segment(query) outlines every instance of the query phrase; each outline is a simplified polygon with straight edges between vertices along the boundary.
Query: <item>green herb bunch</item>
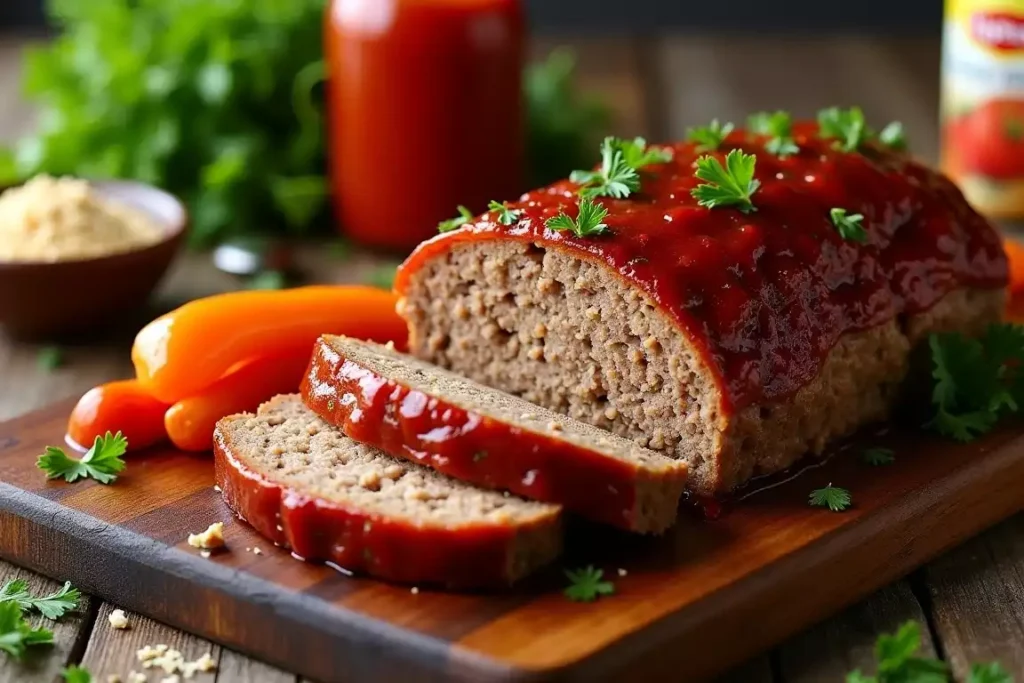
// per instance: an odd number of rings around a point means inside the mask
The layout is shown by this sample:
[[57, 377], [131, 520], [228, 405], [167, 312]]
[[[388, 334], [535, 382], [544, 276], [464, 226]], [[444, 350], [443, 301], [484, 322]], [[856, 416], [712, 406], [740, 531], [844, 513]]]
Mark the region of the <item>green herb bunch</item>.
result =
[[42, 107], [39, 132], [0, 156], [0, 181], [11, 181], [42, 172], [97, 178], [130, 178], [158, 185], [184, 198], [192, 210], [194, 243], [207, 244], [241, 231], [305, 231], [315, 224], [326, 208], [323, 102], [322, 22], [327, 0], [107, 0], [103, 1], [48, 0], [48, 13], [62, 33], [53, 43], [29, 52], [25, 77], [26, 94]]

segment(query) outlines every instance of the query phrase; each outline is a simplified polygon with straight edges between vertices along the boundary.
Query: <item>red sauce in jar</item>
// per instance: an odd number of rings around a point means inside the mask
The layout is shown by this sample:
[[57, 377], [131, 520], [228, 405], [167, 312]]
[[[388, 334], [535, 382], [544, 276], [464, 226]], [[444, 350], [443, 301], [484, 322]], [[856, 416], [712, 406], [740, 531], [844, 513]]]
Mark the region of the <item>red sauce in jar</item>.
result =
[[[925, 311], [950, 291], [962, 287], [1003, 288], [1007, 281], [1007, 262], [999, 237], [989, 223], [970, 207], [950, 180], [904, 155], [870, 144], [857, 153], [843, 153], [817, 136], [817, 124], [803, 122], [793, 128], [800, 153], [784, 159], [764, 152], [764, 139], [738, 130], [714, 154], [720, 159], [734, 147], [758, 156], [755, 176], [762, 184], [752, 199], [757, 211], [747, 214], [728, 207], [705, 209], [689, 194], [698, 183], [692, 164], [699, 155], [692, 144], [675, 144], [673, 161], [645, 169], [641, 191], [625, 200], [599, 199], [608, 210], [609, 235], [582, 238], [545, 228], [544, 222], [563, 209], [575, 217], [576, 185], [566, 180], [527, 194], [509, 207], [522, 211], [516, 224], [501, 226], [493, 212], [421, 245], [399, 270], [395, 288], [403, 293], [412, 272], [427, 260], [466, 240], [518, 239], [570, 250], [580, 257], [606, 263], [623, 279], [647, 293], [694, 341], [723, 390], [723, 410], [732, 411], [753, 404], [787, 398], [814, 378], [831, 348], [843, 333], [867, 329], [899, 316]], [[831, 222], [830, 209], [838, 207], [863, 215], [868, 239], [863, 244], [843, 239]]]
[[439, 221], [455, 216], [457, 204], [483, 211], [488, 201], [522, 191], [524, 174], [524, 138], [521, 90], [524, 32], [524, 19], [519, 0], [333, 0], [326, 18], [326, 41], [332, 193], [342, 232], [365, 244], [394, 248], [410, 248], [433, 233]]

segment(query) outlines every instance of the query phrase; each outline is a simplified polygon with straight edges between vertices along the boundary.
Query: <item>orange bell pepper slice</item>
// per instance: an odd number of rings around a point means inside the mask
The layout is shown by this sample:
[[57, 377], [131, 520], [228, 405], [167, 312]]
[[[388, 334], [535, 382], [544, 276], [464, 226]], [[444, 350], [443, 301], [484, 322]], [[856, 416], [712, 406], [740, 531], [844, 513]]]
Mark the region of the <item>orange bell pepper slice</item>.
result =
[[129, 449], [133, 451], [145, 448], [164, 440], [167, 436], [164, 426], [164, 417], [169, 405], [154, 398], [135, 380], [122, 380], [101, 385], [90, 390], [78, 401], [70, 416], [67, 431], [68, 438], [77, 446], [84, 449], [92, 445], [97, 436], [102, 436], [108, 432], [122, 432], [128, 442]]
[[307, 350], [300, 353], [254, 360], [225, 376], [197, 395], [182, 400], [167, 409], [164, 419], [165, 430], [173, 444], [182, 450], [198, 452], [212, 450], [212, 435], [217, 421], [226, 416], [242, 412], [255, 412], [259, 405], [277, 394], [294, 393], [298, 388], [309, 362], [310, 354]]
[[381, 342], [394, 341], [399, 348], [407, 345], [407, 324], [396, 314], [397, 295], [372, 287], [349, 285], [333, 286], [313, 286], [281, 291], [243, 291], [213, 296], [191, 302], [151, 322], [138, 333], [131, 351], [137, 379], [152, 395], [170, 405], [202, 392], [240, 363], [262, 357], [288, 355], [304, 350], [308, 356], [316, 339], [323, 333], [344, 335]]

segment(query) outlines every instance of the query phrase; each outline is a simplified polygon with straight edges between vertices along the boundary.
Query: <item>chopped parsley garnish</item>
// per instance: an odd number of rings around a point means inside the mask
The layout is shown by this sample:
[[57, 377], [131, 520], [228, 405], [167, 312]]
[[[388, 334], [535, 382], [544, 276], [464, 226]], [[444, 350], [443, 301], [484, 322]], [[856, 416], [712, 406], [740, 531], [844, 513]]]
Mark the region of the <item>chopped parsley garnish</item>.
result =
[[595, 601], [599, 596], [613, 595], [615, 591], [614, 584], [609, 581], [603, 581], [603, 571], [591, 565], [578, 570], [567, 570], [565, 574], [571, 583], [564, 591], [564, 595], [572, 601], [585, 602]]
[[287, 279], [284, 273], [278, 270], [264, 270], [251, 277], [247, 284], [247, 288], [253, 290], [280, 290], [286, 288], [287, 284]]
[[792, 119], [788, 112], [780, 110], [771, 113], [767, 112], [759, 112], [749, 117], [748, 122], [748, 127], [751, 132], [769, 137], [765, 144], [765, 150], [771, 154], [783, 158], [790, 156], [799, 152], [799, 148], [795, 143], [792, 137]]
[[707, 126], [687, 128], [686, 141], [696, 143], [695, 151], [700, 152], [708, 152], [717, 150], [728, 136], [734, 130], [734, 126], [730, 121], [722, 125], [716, 118]]
[[87, 670], [76, 665], [72, 665], [64, 669], [61, 674], [64, 679], [65, 683], [92, 683], [92, 676]]
[[507, 202], [498, 202], [492, 200], [488, 206], [488, 211], [493, 211], [497, 213], [497, 219], [499, 223], [506, 226], [510, 226], [518, 221], [523, 211], [509, 208]]
[[902, 150], [906, 149], [906, 142], [902, 122], [895, 121], [888, 124], [879, 134], [878, 138], [881, 143], [895, 150]]
[[569, 231], [578, 237], [586, 237], [603, 234], [608, 228], [603, 222], [608, 214], [607, 208], [594, 202], [589, 196], [583, 196], [579, 199], [577, 218], [574, 219], [563, 211], [556, 216], [549, 219], [544, 223], [546, 228], [557, 231]]
[[33, 628], [25, 618], [19, 605], [13, 601], [0, 602], [0, 650], [17, 659], [23, 657], [28, 647], [53, 643], [53, 632], [43, 628]]
[[47, 346], [40, 349], [37, 356], [37, 366], [42, 370], [46, 372], [51, 372], [62, 366], [64, 362], [63, 350], [58, 346]]
[[833, 224], [842, 238], [853, 242], [864, 243], [867, 241], [867, 233], [862, 224], [864, 216], [861, 214], [848, 214], [846, 209], [836, 207], [830, 210], [830, 217]]
[[809, 497], [809, 502], [811, 506], [820, 507], [826, 507], [834, 512], [844, 511], [852, 505], [852, 497], [849, 491], [843, 488], [835, 487], [831, 484], [823, 488], [812, 491]]
[[855, 152], [870, 137], [871, 133], [867, 126], [863, 112], [859, 107], [852, 107], [848, 109], [841, 109], [836, 106], [819, 111], [818, 115], [819, 133], [822, 138], [835, 140], [833, 147], [845, 152]]
[[64, 614], [77, 608], [81, 595], [79, 591], [71, 586], [70, 582], [66, 582], [63, 587], [52, 594], [37, 598], [29, 592], [27, 582], [19, 579], [7, 582], [0, 590], [0, 603], [11, 602], [17, 604], [22, 611], [29, 610], [36, 610], [44, 617], [53, 620], [61, 618]]
[[901, 626], [895, 634], [880, 634], [875, 645], [875, 655], [878, 666], [878, 673], [874, 676], [867, 676], [857, 670], [847, 674], [846, 683], [949, 683], [948, 665], [939, 660], [916, 656], [921, 646], [921, 628], [915, 621], [908, 621]]
[[932, 334], [929, 339], [934, 381], [932, 396], [935, 414], [926, 425], [942, 434], [963, 442], [970, 441], [990, 431], [1003, 415], [1016, 412], [1024, 397], [1024, 326], [1007, 323], [991, 324], [980, 338], [969, 338], [957, 333]]
[[580, 194], [589, 197], [606, 196], [618, 199], [622, 199], [639, 190], [641, 179], [638, 171], [654, 163], [664, 163], [672, 159], [672, 151], [663, 149], [648, 147], [645, 139], [639, 137], [629, 140], [607, 136], [601, 145], [602, 163], [597, 171], [577, 170], [572, 172], [570, 180], [581, 185]]
[[640, 189], [640, 176], [636, 169], [628, 164], [618, 138], [606, 137], [601, 146], [602, 160], [601, 167], [595, 171], [575, 170], [570, 176], [570, 180], [583, 186], [580, 190], [581, 196], [606, 196], [619, 199], [625, 198]]
[[446, 233], [464, 226], [474, 218], [473, 213], [465, 206], [459, 205], [457, 208], [460, 216], [443, 221], [439, 223], [437, 228], [439, 233]]
[[667, 163], [673, 159], [673, 152], [669, 149], [650, 147], [644, 138], [637, 137], [632, 140], [618, 139], [617, 144], [622, 152], [625, 162], [631, 167], [637, 170], [641, 170], [647, 166], [659, 163]]
[[92, 478], [104, 484], [108, 484], [116, 480], [117, 476], [125, 467], [125, 463], [120, 457], [126, 452], [128, 443], [120, 431], [115, 434], [108, 432], [103, 437], [97, 436], [93, 445], [80, 460], [68, 456], [62, 449], [50, 446], [37, 462], [37, 466], [46, 473], [48, 479], [64, 478], [69, 484], [81, 478]]
[[735, 149], [726, 154], [724, 168], [717, 158], [707, 155], [701, 157], [696, 160], [696, 177], [708, 182], [697, 186], [690, 192], [698, 201], [699, 205], [709, 208], [724, 206], [734, 206], [746, 214], [756, 210], [750, 198], [760, 186], [760, 182], [753, 177], [756, 163], [756, 156], [744, 154], [741, 150]]
[[875, 447], [866, 449], [862, 453], [863, 460], [868, 464], [874, 466], [880, 466], [890, 464], [895, 461], [895, 455], [893, 449]]

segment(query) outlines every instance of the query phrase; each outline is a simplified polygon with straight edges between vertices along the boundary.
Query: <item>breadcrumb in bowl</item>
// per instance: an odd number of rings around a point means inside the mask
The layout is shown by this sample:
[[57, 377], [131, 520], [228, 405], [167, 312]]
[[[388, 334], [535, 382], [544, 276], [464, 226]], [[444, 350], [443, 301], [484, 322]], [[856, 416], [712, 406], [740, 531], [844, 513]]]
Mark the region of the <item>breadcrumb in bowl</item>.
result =
[[88, 186], [96, 197], [112, 206], [122, 207], [149, 220], [159, 233], [155, 239], [136, 241], [124, 251], [68, 260], [0, 260], [0, 324], [10, 336], [21, 339], [55, 339], [99, 331], [143, 306], [171, 264], [184, 237], [188, 221], [187, 210], [178, 199], [158, 188], [131, 181], [91, 181]]

